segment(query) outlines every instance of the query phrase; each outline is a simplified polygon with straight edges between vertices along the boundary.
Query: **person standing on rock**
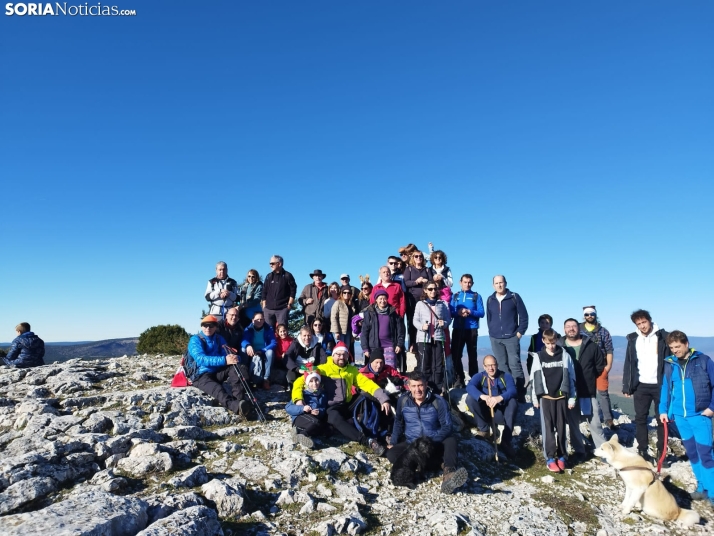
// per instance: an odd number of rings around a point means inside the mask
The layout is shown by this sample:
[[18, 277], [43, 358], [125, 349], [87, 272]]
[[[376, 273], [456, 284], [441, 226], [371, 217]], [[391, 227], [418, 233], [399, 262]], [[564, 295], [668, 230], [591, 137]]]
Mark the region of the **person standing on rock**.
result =
[[304, 321], [309, 327], [316, 318], [322, 318], [323, 306], [329, 294], [327, 284], [323, 283], [326, 275], [318, 268], [308, 275], [314, 281], [304, 287], [298, 299], [299, 304], [303, 307]]
[[[640, 309], [632, 313], [631, 320], [637, 327], [637, 331], [628, 335], [623, 372], [623, 383], [622, 392], [627, 397], [634, 397], [636, 436], [639, 454], [648, 461], [654, 461], [647, 451], [649, 443], [648, 438], [648, 424], [650, 408], [653, 404], [656, 411], [658, 411], [665, 359], [671, 353], [666, 341], [667, 332], [653, 323], [649, 311]], [[657, 415], [657, 461], [665, 447], [664, 443], [664, 426]]]
[[289, 312], [294, 302], [297, 290], [297, 286], [294, 278], [292, 274], [283, 269], [283, 258], [278, 255], [273, 255], [270, 260], [271, 273], [266, 276], [263, 287], [262, 298], [262, 308], [264, 312], [265, 321], [269, 326], [273, 328], [278, 324], [283, 324], [288, 325], [288, 320]]
[[466, 346], [468, 358], [468, 370], [470, 379], [478, 373], [477, 348], [479, 321], [485, 315], [482, 298], [478, 293], [473, 291], [473, 276], [467, 273], [462, 275], [460, 281], [461, 291], [453, 295], [450, 304], [450, 309], [453, 320], [453, 327], [451, 345], [452, 358], [454, 366], [455, 388], [461, 388], [465, 383], [465, 375], [462, 361], [464, 346]]
[[12, 342], [11, 346], [7, 354], [4, 358], [0, 358], [0, 363], [9, 366], [19, 368], [27, 368], [45, 365], [43, 358], [45, 354], [45, 348], [44, 341], [32, 332], [30, 324], [25, 321], [17, 325], [15, 329], [17, 336]]
[[[327, 400], [327, 422], [340, 433], [351, 441], [355, 441], [370, 448], [376, 455], [381, 456], [385, 449], [376, 439], [367, 437], [354, 426], [349, 420], [353, 418], [349, 407], [353, 397], [353, 386], [369, 394], [378, 400], [384, 413], [389, 414], [391, 410], [388, 395], [375, 383], [360, 373], [354, 365], [349, 364], [349, 352], [344, 342], [338, 342], [326, 363], [316, 367], [316, 371], [322, 376], [322, 382]], [[305, 377], [300, 375], [294, 382], [292, 392], [292, 400], [294, 404], [300, 404], [303, 400], [304, 395]]]
[[596, 309], [594, 305], [583, 307], [584, 317], [584, 322], [580, 324], [581, 331], [597, 343], [606, 358], [606, 367], [596, 381], [597, 396], [603, 415], [603, 421], [608, 428], [613, 429], [614, 425], [609, 394], [609, 384], [608, 377], [613, 363], [614, 347], [611, 335], [608, 330], [601, 325], [598, 319]]
[[510, 373], [514, 377], [518, 394], [518, 402], [525, 402], [525, 377], [520, 356], [520, 340], [528, 328], [528, 315], [527, 310], [520, 296], [507, 288], [507, 282], [504, 275], [496, 275], [493, 279], [493, 285], [495, 292], [487, 299], [486, 312], [489, 335], [493, 353], [497, 360], [500, 369]]
[[239, 289], [236, 281], [228, 276], [228, 268], [225, 262], [221, 261], [216, 264], [216, 276], [208, 281], [205, 293], [205, 298], [210, 304], [208, 314], [217, 318], [217, 320], [222, 320], [225, 312], [233, 306], [236, 301]]
[[[189, 340], [188, 351], [198, 366], [197, 377], [193, 380], [192, 385], [217, 400], [219, 404], [225, 408], [250, 420], [254, 418], [254, 413], [248, 401], [244, 399], [244, 390], [236, 366], [240, 367], [244, 378], [248, 379], [248, 369], [239, 364], [239, 356], [233, 353], [228, 354], [225, 347], [226, 343], [225, 339], [217, 333], [218, 319], [212, 315], [207, 315], [201, 322], [201, 331]], [[225, 391], [223, 385], [227, 381], [230, 386], [230, 394]]]
[[442, 493], [450, 494], [468, 481], [468, 473], [464, 467], [457, 467], [458, 453], [457, 437], [453, 434], [451, 414], [448, 403], [429, 388], [427, 379], [420, 371], [414, 371], [409, 374], [408, 393], [404, 393], [397, 402], [395, 420], [386, 457], [393, 464], [405, 453], [411, 443], [422, 437], [429, 437], [435, 445], [435, 458], [443, 459], [443, 475], [441, 489]]

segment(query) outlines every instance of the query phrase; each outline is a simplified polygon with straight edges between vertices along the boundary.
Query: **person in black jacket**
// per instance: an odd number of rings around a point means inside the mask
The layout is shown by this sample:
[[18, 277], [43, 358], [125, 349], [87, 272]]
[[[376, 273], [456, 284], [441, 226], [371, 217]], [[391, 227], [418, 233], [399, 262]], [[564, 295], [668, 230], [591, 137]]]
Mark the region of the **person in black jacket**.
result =
[[294, 278], [292, 274], [283, 269], [283, 258], [278, 255], [273, 255], [270, 260], [271, 272], [266, 276], [263, 287], [262, 300], [262, 306], [266, 323], [273, 328], [278, 324], [283, 324], [288, 325], [288, 320], [289, 312], [295, 300], [297, 290], [297, 286]]
[[22, 322], [16, 326], [15, 330], [18, 336], [13, 340], [6, 357], [0, 359], [0, 363], [8, 366], [20, 368], [27, 368], [45, 365], [43, 358], [45, 353], [44, 341], [32, 332], [30, 324], [26, 322]]
[[280, 368], [286, 370], [286, 377], [288, 385], [292, 386], [296, 378], [301, 375], [300, 368], [312, 368], [313, 370], [319, 365], [326, 363], [326, 354], [325, 350], [316, 337], [311, 332], [309, 326], [303, 326], [297, 336], [283, 356], [282, 362]]
[[417, 330], [413, 323], [413, 321], [416, 305], [422, 298], [423, 294], [423, 283], [434, 279], [435, 272], [434, 269], [426, 266], [423, 252], [416, 250], [411, 254], [411, 265], [407, 267], [404, 273], [404, 285], [408, 288], [405, 294], [406, 302], [407, 330], [408, 329], [410, 349], [414, 353], [416, 350], [416, 340]]
[[234, 307], [225, 312], [225, 319], [218, 322], [218, 332], [225, 340], [227, 345], [236, 353], [240, 352], [244, 329], [239, 320], [239, 313], [238, 308]]
[[627, 397], [634, 396], [634, 401], [637, 445], [639, 454], [649, 461], [653, 461], [647, 451], [648, 443], [648, 432], [647, 423], [651, 405], [654, 404], [657, 423], [657, 458], [658, 460], [664, 447], [664, 430], [663, 425], [659, 419], [658, 411], [664, 366], [664, 358], [671, 354], [666, 342], [667, 332], [654, 324], [648, 311], [640, 309], [632, 313], [631, 319], [638, 329], [627, 336], [627, 345], [624, 364], [622, 393]]
[[568, 422], [574, 450], [576, 463], [584, 461], [588, 456], [584, 440], [579, 428], [581, 417], [587, 421], [596, 448], [599, 448], [605, 439], [598, 411], [596, 380], [605, 368], [606, 362], [605, 357], [598, 344], [587, 336], [581, 333], [578, 321], [572, 318], [565, 320], [564, 327], [565, 337], [560, 339], [558, 343], [570, 356], [574, 367], [575, 373], [577, 400], [574, 408], [568, 410]]
[[[386, 291], [380, 289], [375, 294], [375, 303], [367, 307], [363, 312], [362, 331], [360, 337], [360, 342], [364, 356], [369, 359], [371, 351], [377, 348], [383, 348], [386, 364], [396, 369], [398, 368], [399, 356], [404, 352], [405, 332], [404, 323], [394, 307], [388, 304]], [[388, 330], [380, 332], [380, 326], [388, 325]]]

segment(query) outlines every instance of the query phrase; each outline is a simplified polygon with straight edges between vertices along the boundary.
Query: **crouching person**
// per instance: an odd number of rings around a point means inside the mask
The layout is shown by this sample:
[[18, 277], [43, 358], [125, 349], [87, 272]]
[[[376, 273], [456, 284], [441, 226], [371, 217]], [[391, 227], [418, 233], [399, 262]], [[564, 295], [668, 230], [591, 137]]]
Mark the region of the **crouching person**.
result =
[[441, 492], [449, 494], [466, 483], [469, 475], [464, 467], [457, 467], [458, 449], [457, 438], [452, 431], [452, 422], [450, 410], [446, 401], [430, 389], [426, 378], [420, 371], [409, 373], [408, 393], [404, 393], [398, 400], [393, 431], [387, 453], [388, 460], [393, 464], [406, 452], [410, 444], [422, 437], [428, 437], [434, 444], [434, 461], [443, 460], [443, 475]]
[[[255, 419], [255, 414], [248, 401], [244, 399], [244, 389], [236, 367], [239, 365], [244, 378], [248, 378], [248, 370], [244, 365], [240, 365], [238, 356], [232, 353], [228, 354], [225, 347], [226, 343], [222, 336], [217, 333], [218, 319], [212, 315], [208, 315], [201, 321], [201, 332], [191, 337], [188, 350], [198, 367], [197, 377], [191, 384], [216, 399], [221, 406], [249, 420]], [[224, 382], [229, 382], [231, 394], [227, 393], [222, 386]]]
[[242, 351], [244, 355], [244, 361], [248, 361], [250, 365], [251, 379], [254, 384], [267, 390], [270, 389], [270, 376], [276, 344], [275, 334], [273, 328], [265, 322], [263, 311], [258, 311], [254, 313], [251, 325], [245, 328], [241, 345]]
[[45, 365], [43, 358], [45, 353], [45, 348], [44, 341], [32, 332], [30, 324], [25, 321], [17, 325], [15, 329], [17, 336], [12, 342], [11, 346], [5, 358], [0, 357], [0, 363], [8, 366], [20, 368], [27, 368]]
[[472, 376], [466, 388], [467, 392], [466, 405], [474, 416], [477, 424], [477, 436], [488, 437], [491, 433], [491, 420], [496, 424], [504, 425], [500, 448], [511, 460], [516, 456], [511, 444], [512, 434], [517, 407], [517, 390], [512, 374], [499, 370], [496, 359], [493, 355], [486, 355], [483, 360], [484, 370]]
[[291, 416], [292, 422], [291, 435], [293, 442], [309, 448], [314, 448], [313, 436], [324, 435], [327, 430], [326, 412], [327, 406], [326, 398], [321, 386], [321, 376], [316, 372], [309, 372], [305, 376], [302, 400], [292, 401], [286, 405], [286, 412]]
[[[318, 366], [316, 370], [322, 377], [322, 382], [327, 402], [326, 414], [328, 423], [341, 434], [350, 440], [357, 442], [372, 449], [374, 453], [380, 456], [384, 453], [385, 447], [374, 438], [370, 438], [356, 428], [350, 421], [352, 417], [350, 406], [353, 396], [352, 387], [355, 386], [359, 389], [373, 396], [380, 402], [382, 411], [386, 414], [391, 411], [388, 395], [375, 383], [360, 373], [356, 367], [348, 363], [349, 352], [344, 342], [338, 342], [326, 363]], [[292, 402], [297, 404], [304, 399], [305, 376], [300, 376], [294, 382], [292, 392]]]

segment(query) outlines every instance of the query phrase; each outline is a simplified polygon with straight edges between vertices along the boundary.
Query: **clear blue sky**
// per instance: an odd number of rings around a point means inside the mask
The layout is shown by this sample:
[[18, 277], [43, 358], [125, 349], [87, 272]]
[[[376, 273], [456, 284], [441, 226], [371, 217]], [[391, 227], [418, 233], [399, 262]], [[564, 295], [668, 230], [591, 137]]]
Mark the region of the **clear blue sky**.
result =
[[615, 335], [631, 332], [630, 311], [647, 307], [661, 326], [701, 336], [714, 335], [711, 310], [714, 299], [711, 226], [714, 197], [714, 4], [710, 0], [601, 2], [460, 1], [268, 2], [122, 0], [119, 9], [137, 9], [136, 17], [1, 16], [0, 137], [3, 260], [0, 264], [0, 340], [12, 339], [16, 323], [27, 320], [47, 342], [129, 337], [159, 323], [176, 323], [196, 332], [206, 283], [219, 259], [227, 261], [231, 276], [242, 279], [251, 266], [266, 274], [271, 253], [281, 254], [302, 288], [314, 267], [336, 279], [342, 271], [375, 275], [387, 256], [409, 241], [424, 247], [430, 239], [447, 252], [454, 274], [473, 273], [479, 293], [490, 294], [492, 275], [503, 272], [532, 313], [531, 332], [538, 314], [549, 312], [560, 326], [567, 316], [580, 317], [582, 305], [597, 304], [603, 322]]

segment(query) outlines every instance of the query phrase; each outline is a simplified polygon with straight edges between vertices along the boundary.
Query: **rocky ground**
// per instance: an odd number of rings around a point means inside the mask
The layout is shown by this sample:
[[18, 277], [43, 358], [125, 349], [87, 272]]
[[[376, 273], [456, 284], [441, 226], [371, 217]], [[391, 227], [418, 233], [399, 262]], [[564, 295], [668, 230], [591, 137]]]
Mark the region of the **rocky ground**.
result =
[[[465, 415], [460, 444], [461, 459], [471, 479], [456, 495], [442, 496], [438, 474], [412, 491], [390, 485], [388, 461], [336, 437], [324, 439], [314, 451], [291, 445], [289, 420], [283, 409], [288, 394], [277, 389], [256, 392], [268, 416], [268, 423], [245, 422], [218, 406], [195, 388], [173, 389], [168, 386], [180, 358], [173, 356], [127, 356], [93, 361], [73, 360], [27, 371], [0, 367], [0, 534], [91, 535], [233, 535], [244, 534], [329, 535], [336, 534], [473, 535], [623, 535], [712, 533], [713, 509], [701, 502], [690, 503], [686, 491], [693, 491], [694, 481], [687, 461], [673, 462], [668, 485], [683, 506], [695, 508], [705, 520], [691, 530], [634, 513], [623, 517], [618, 510], [625, 488], [612, 468], [595, 459], [557, 476], [545, 470], [536, 431], [539, 425], [528, 405], [520, 407], [514, 445], [519, 447], [517, 460], [494, 462], [492, 444], [473, 437]], [[635, 427], [622, 415], [618, 432], [621, 442], [631, 446]], [[673, 438], [669, 446], [678, 453], [682, 446]], [[452, 398], [459, 403], [464, 391], [452, 391]]]

